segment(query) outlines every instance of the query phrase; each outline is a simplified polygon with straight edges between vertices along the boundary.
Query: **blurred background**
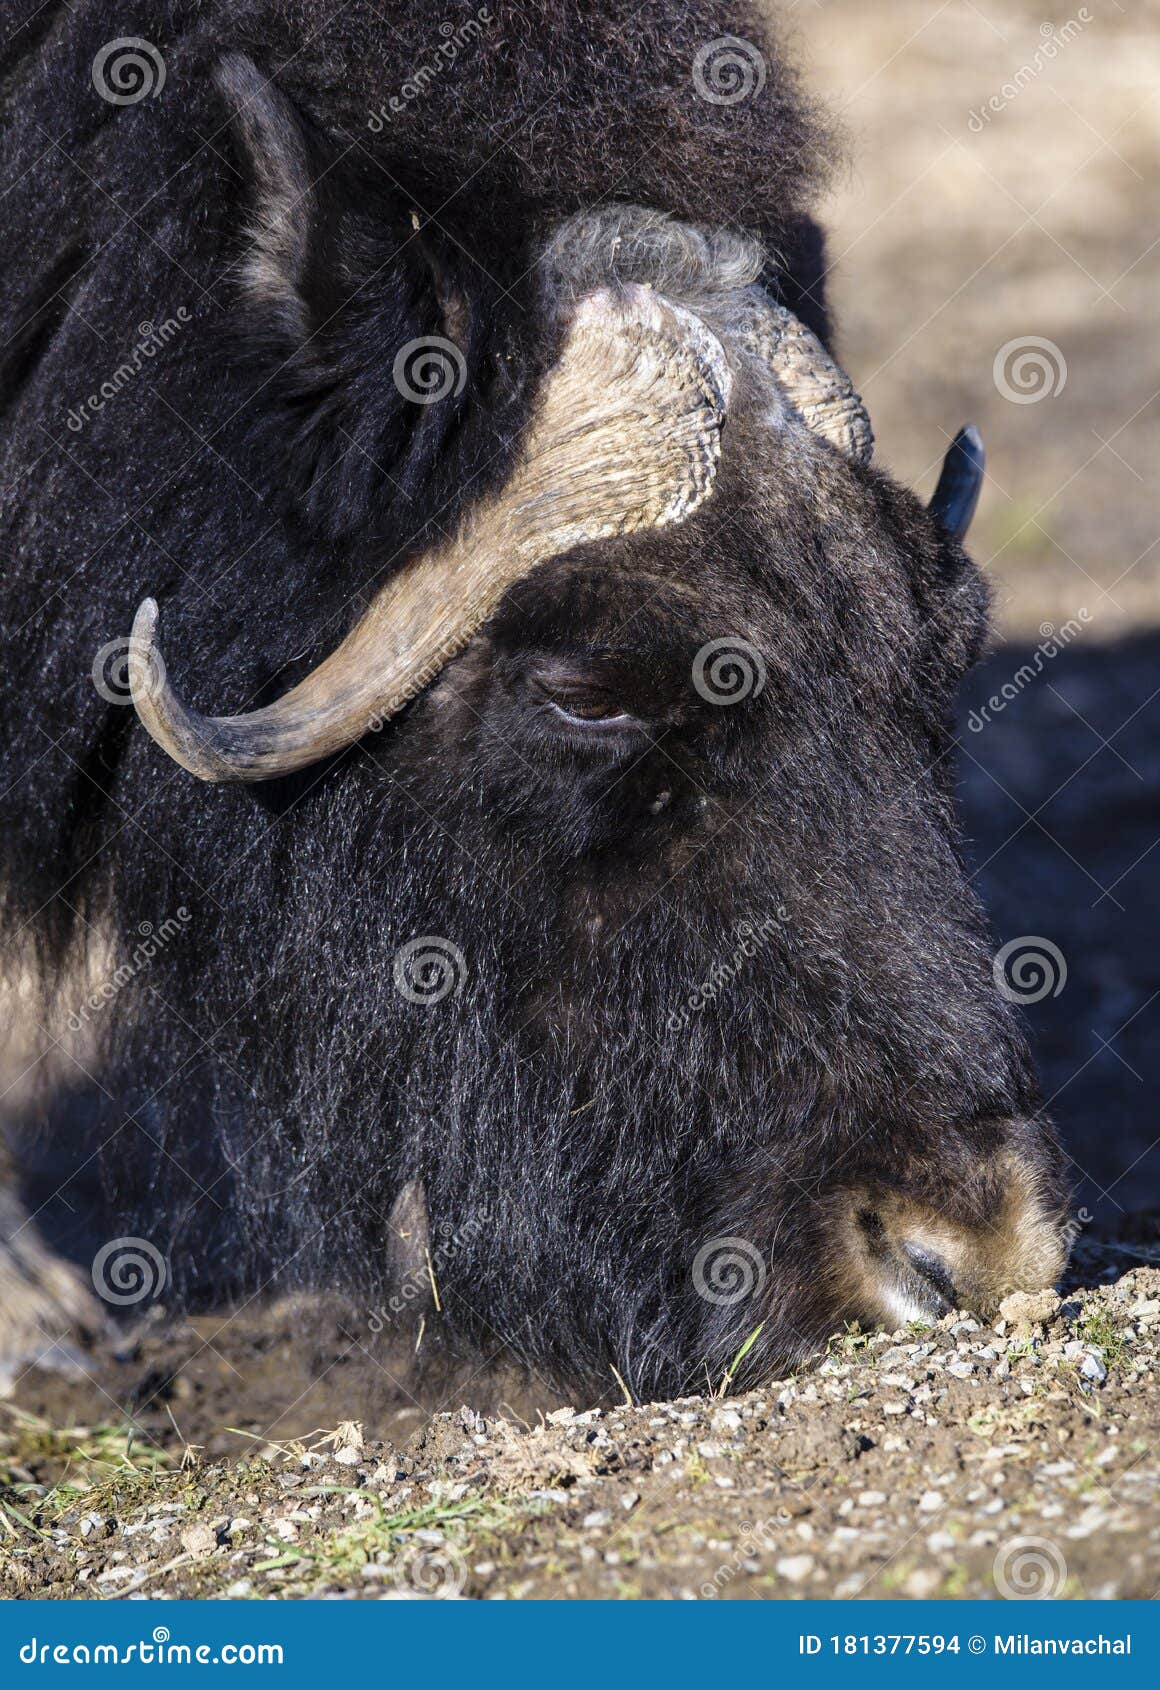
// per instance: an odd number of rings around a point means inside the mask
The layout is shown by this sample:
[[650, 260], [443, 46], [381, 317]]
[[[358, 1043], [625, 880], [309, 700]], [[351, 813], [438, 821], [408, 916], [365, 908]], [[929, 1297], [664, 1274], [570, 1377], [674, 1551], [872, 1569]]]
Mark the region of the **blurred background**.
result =
[[1160, 0], [1099, 0], [1053, 7], [1021, 0], [782, 0], [780, 7], [811, 85], [842, 117], [852, 162], [823, 211], [830, 233], [830, 286], [844, 360], [872, 410], [879, 463], [927, 495], [954, 429], [973, 420], [986, 438], [989, 474], [970, 544], [994, 587], [1000, 646], [969, 688], [960, 723], [960, 788], [973, 872], [1009, 954], [1003, 979], [1032, 1019], [1047, 1099], [1074, 1160], [1078, 1199], [1093, 1230], [1121, 1238], [1156, 1230], [1141, 1212], [1160, 1203], [1160, 522], [1153, 467], [1160, 458]]

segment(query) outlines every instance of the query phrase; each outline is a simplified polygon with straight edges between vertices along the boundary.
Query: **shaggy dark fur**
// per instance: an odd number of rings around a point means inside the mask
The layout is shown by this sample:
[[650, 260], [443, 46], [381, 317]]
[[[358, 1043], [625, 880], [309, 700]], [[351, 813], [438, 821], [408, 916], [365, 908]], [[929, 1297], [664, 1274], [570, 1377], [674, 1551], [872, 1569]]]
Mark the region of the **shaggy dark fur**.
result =
[[[642, 1395], [714, 1379], [762, 1319], [749, 1371], [803, 1354], [839, 1319], [880, 1314], [866, 1275], [922, 1253], [923, 1213], [1003, 1267], [1027, 1213], [1059, 1220], [1059, 1167], [1019, 1029], [994, 991], [986, 931], [957, 859], [947, 782], [948, 704], [985, 634], [985, 591], [973, 567], [911, 496], [802, 429], [778, 430], [740, 393], [714, 497], [685, 527], [570, 554], [520, 586], [469, 649], [402, 717], [332, 764], [263, 788], [207, 788], [183, 774], [90, 679], [94, 653], [126, 631], [146, 591], [160, 599], [175, 683], [198, 708], [223, 711], [273, 698], [329, 651], [378, 581], [508, 470], [556, 339], [534, 267], [538, 246], [563, 215], [616, 200], [754, 233], [766, 247], [768, 288], [826, 335], [820, 239], [807, 211], [829, 157], [825, 139], [754, 12], [719, 0], [494, 0], [491, 24], [379, 134], [366, 121], [472, 7], [355, 0], [329, 25], [325, 6], [266, 3], [124, 6], [83, 0], [39, 10], [4, 43], [6, 237], [0, 255], [0, 541], [6, 572], [1, 838], [9, 960], [46, 982], [40, 1021], [60, 1030], [85, 997], [72, 965], [99, 933], [131, 953], [142, 924], [189, 918], [69, 1046], [56, 1079], [92, 1088], [89, 1125], [114, 1197], [106, 1225], [152, 1238], [185, 1296], [221, 1297], [279, 1276], [382, 1295], [392, 1208], [410, 1181], [423, 1184], [448, 1322], [557, 1377], [607, 1385], [612, 1366]], [[459, 400], [407, 406], [390, 381], [394, 349], [456, 313], [471, 376]], [[762, 43], [768, 73], [760, 96], [723, 107], [696, 98], [690, 72], [697, 47], [727, 34]], [[711, 708], [690, 687], [692, 657], [708, 639], [741, 635], [765, 655], [766, 687], [735, 708]], [[89, 72], [102, 42], [135, 33], [157, 43], [168, 67], [161, 95], [118, 108], [97, 98]], [[466, 960], [460, 989], [430, 1007], [407, 1001], [392, 978], [397, 948], [424, 934], [452, 940]], [[766, 1281], [750, 1298], [705, 1300], [703, 1246], [733, 1236], [750, 1242]], [[277, 172], [294, 189], [296, 239], [262, 270], [247, 231]], [[189, 318], [94, 415], [84, 402], [178, 306]], [[568, 726], [549, 702], [596, 698], [626, 707], [636, 723], [606, 734]], [[967, 1292], [987, 1277], [965, 1245], [955, 1272], [928, 1261], [918, 1279]]]

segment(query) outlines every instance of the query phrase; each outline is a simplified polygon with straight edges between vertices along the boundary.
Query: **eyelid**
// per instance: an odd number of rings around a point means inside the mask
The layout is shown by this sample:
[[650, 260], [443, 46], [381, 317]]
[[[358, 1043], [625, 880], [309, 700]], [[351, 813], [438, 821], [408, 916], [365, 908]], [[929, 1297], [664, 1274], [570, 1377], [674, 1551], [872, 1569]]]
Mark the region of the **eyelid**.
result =
[[640, 719], [629, 712], [623, 711], [614, 716], [588, 717], [574, 715], [554, 699], [548, 698], [544, 700], [551, 711], [570, 725], [591, 732], [614, 730], [628, 725], [641, 726]]

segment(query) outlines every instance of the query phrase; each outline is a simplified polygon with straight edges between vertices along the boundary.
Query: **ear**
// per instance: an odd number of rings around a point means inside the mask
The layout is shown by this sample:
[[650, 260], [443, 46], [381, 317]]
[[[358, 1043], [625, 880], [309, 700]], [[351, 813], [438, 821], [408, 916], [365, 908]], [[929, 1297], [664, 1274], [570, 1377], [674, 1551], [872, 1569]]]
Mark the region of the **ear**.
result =
[[310, 230], [317, 209], [306, 126], [291, 103], [243, 54], [229, 54], [216, 66], [215, 81], [230, 108], [232, 125], [246, 168], [251, 199], [247, 254], [239, 268], [244, 291], [252, 303], [269, 312], [295, 339], [305, 339], [310, 331], [305, 293]]
[[488, 314], [470, 294], [465, 259], [448, 234], [424, 226], [405, 187], [323, 133], [251, 59], [233, 52], [219, 62], [214, 77], [230, 111], [236, 161], [244, 178], [241, 247], [236, 266], [241, 299], [234, 326], [235, 354], [253, 364], [263, 398], [251, 421], [251, 439], [265, 456], [269, 483], [298, 516], [330, 542], [391, 530], [393, 507], [415, 500], [443, 442], [460, 422]]

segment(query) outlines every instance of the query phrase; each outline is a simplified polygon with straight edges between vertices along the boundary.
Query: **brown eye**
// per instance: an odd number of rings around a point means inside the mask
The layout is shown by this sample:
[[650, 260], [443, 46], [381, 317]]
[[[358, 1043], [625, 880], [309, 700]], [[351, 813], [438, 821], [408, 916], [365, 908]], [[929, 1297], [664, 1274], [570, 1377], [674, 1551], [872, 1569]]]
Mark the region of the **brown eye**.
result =
[[564, 695], [547, 698], [547, 702], [560, 714], [573, 721], [594, 722], [627, 721], [631, 719], [629, 714], [613, 702], [589, 697], [571, 697]]
[[559, 696], [547, 696], [546, 703], [554, 713], [568, 722], [576, 725], [602, 727], [626, 726], [636, 724], [637, 718], [610, 700], [596, 699], [590, 696], [580, 697]]

